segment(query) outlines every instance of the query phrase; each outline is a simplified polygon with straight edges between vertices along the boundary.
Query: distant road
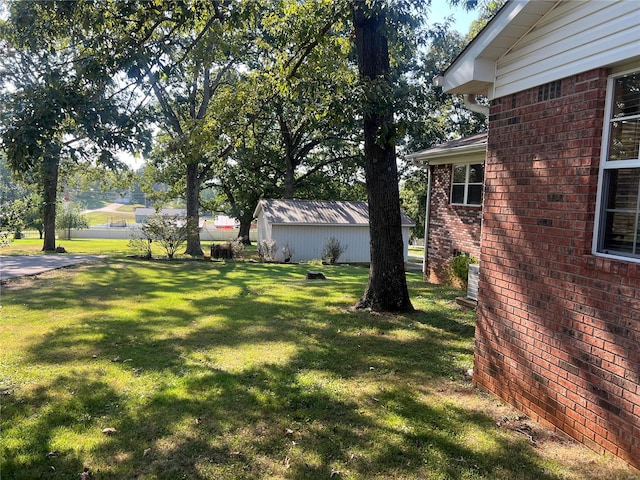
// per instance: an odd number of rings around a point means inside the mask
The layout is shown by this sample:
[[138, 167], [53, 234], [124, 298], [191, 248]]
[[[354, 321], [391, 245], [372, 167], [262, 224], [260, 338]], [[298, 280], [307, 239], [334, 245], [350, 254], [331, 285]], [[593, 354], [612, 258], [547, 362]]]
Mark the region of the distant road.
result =
[[110, 204], [105, 206], [98, 209], [86, 210], [85, 210], [80, 213], [87, 214], [85, 213], [96, 212], [117, 212], [119, 208], [120, 208], [124, 205], [120, 203], [112, 203]]

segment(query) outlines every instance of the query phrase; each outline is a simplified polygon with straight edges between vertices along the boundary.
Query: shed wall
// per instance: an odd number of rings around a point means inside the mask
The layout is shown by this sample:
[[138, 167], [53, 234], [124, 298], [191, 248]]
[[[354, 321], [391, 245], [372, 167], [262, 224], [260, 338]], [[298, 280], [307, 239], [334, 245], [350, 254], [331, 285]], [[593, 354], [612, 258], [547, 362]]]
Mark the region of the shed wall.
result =
[[492, 101], [485, 178], [479, 288], [479, 299], [474, 372], [474, 381], [546, 425], [559, 429], [596, 450], [608, 450], [640, 468], [640, 264], [593, 256], [591, 252], [608, 69], [597, 69], [562, 80], [562, 96], [556, 99], [538, 102], [537, 87]]
[[294, 261], [307, 261], [321, 258], [324, 245], [328, 238], [333, 236], [339, 240], [341, 244], [346, 249], [338, 261], [342, 263], [352, 263], [369, 262], [369, 226], [341, 226], [287, 225], [272, 225], [272, 237], [279, 249], [287, 243], [295, 249]]

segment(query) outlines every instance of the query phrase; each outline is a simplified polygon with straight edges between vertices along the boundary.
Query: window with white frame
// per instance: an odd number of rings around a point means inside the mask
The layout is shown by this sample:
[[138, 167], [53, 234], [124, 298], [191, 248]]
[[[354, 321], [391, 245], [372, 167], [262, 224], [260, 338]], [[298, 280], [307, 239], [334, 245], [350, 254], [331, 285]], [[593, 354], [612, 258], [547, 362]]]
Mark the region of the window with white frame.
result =
[[594, 241], [594, 252], [606, 255], [640, 260], [640, 70], [611, 77], [608, 84], [608, 93], [600, 172], [599, 198], [598, 199], [599, 211]]
[[460, 205], [472, 205], [477, 206], [482, 205], [483, 186], [484, 174], [484, 165], [480, 163], [475, 164], [465, 164], [453, 165], [452, 175], [451, 198], [451, 204]]

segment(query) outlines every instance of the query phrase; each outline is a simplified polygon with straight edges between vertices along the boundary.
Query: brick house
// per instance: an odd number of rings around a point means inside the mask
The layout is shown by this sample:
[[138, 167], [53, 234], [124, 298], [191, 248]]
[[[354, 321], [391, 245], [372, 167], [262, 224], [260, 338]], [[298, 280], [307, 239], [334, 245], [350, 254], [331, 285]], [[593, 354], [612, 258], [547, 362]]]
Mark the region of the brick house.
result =
[[609, 451], [640, 468], [640, 1], [517, 0], [508, 2], [436, 81], [448, 93], [486, 96], [490, 101], [490, 110], [483, 204], [474, 382], [543, 423], [564, 432], [597, 451]]
[[480, 243], [484, 165], [486, 157], [487, 132], [437, 145], [432, 148], [407, 155], [407, 158], [422, 164], [428, 169], [427, 202], [425, 221], [425, 245], [423, 265], [423, 273], [425, 280], [434, 283], [441, 283], [447, 280], [446, 270], [452, 257], [459, 254], [467, 254], [477, 259], [480, 257]]

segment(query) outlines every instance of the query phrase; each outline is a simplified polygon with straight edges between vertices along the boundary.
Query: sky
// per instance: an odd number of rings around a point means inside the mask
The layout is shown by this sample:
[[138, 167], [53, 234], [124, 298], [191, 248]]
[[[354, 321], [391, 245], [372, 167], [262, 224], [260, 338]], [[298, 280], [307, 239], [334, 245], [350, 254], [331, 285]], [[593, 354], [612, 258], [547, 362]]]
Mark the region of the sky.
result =
[[431, 6], [431, 14], [429, 18], [429, 23], [440, 23], [445, 18], [450, 15], [454, 16], [454, 21], [453, 25], [454, 29], [458, 30], [461, 34], [466, 35], [472, 22], [479, 16], [478, 10], [467, 11], [459, 7], [450, 7], [448, 0], [433, 0]]

